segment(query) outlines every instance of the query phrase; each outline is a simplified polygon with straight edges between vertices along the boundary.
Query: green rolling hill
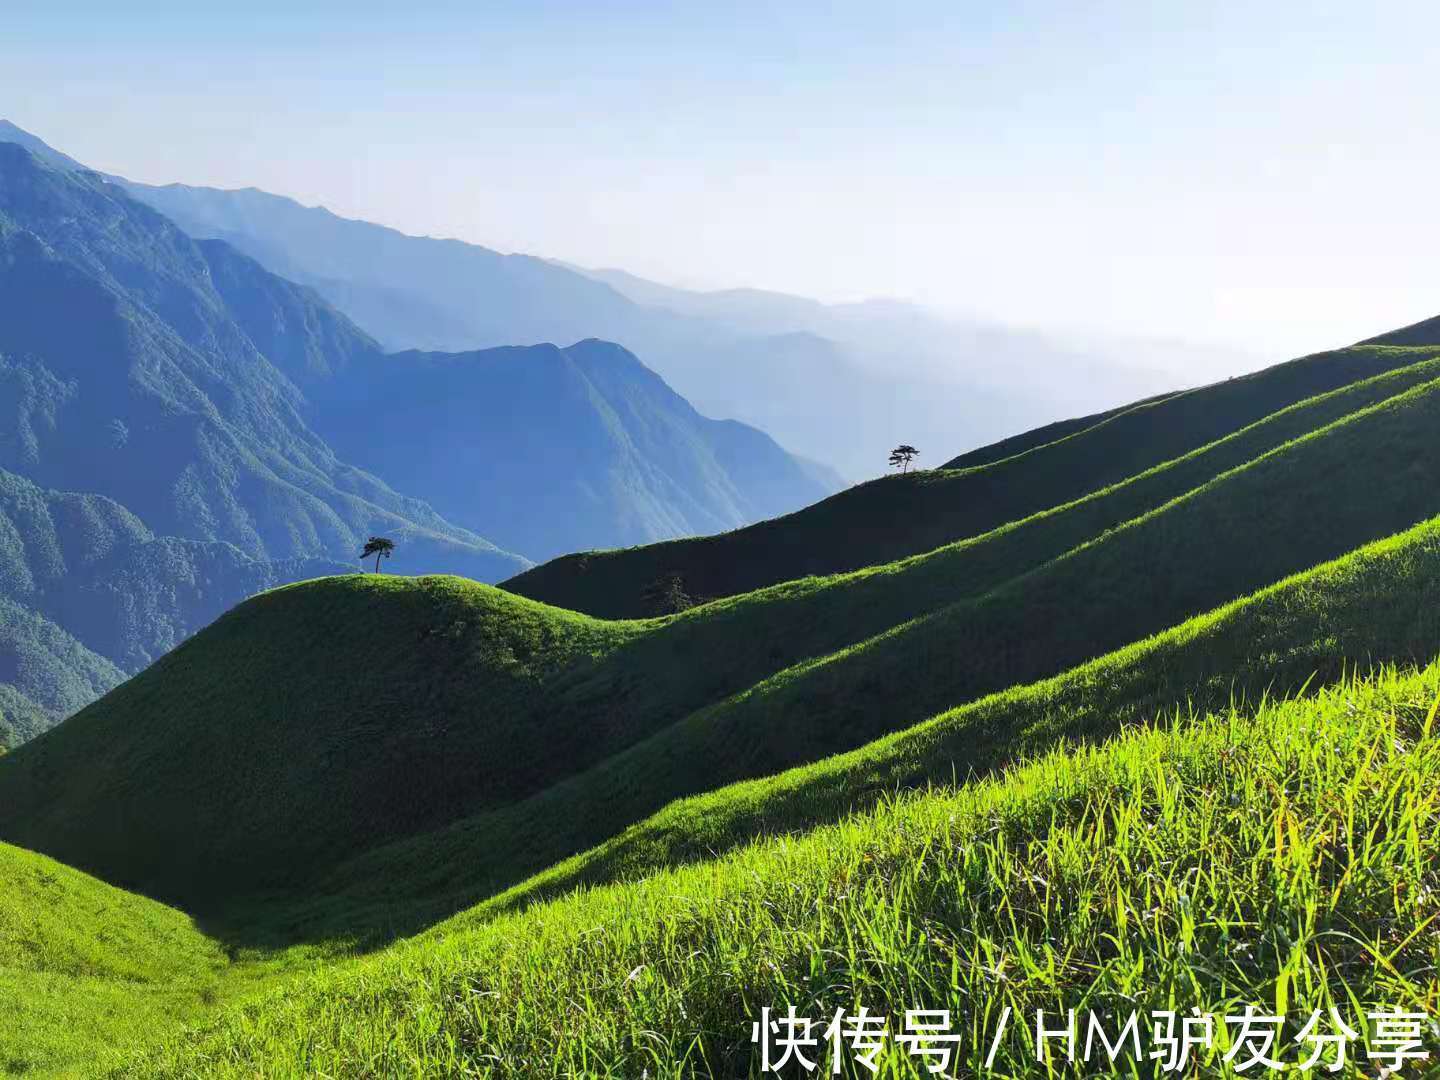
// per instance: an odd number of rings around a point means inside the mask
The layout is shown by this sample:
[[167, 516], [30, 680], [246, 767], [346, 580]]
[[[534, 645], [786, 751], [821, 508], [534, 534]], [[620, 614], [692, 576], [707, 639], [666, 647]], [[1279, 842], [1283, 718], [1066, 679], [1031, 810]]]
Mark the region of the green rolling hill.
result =
[[[1433, 934], [1436, 867], [1440, 613], [1440, 349], [1423, 327], [1027, 436], [955, 467], [874, 483], [747, 533], [557, 561], [499, 589], [453, 576], [344, 575], [286, 585], [250, 599], [56, 728], [0, 758], [0, 840], [62, 863], [68, 889], [113, 889], [149, 921], [171, 917], [139, 893], [194, 915], [197, 935], [156, 943], [153, 964], [175, 963], [177, 999], [136, 986], [134, 1010], [151, 1028], [113, 1040], [118, 1072], [146, 1076], [463, 1074], [747, 1075], [749, 1018], [761, 1004], [973, 1007], [1275, 1001], [1308, 1008], [1378, 995], [1415, 1005], [1440, 994]], [[679, 614], [624, 620], [607, 612], [672, 565], [673, 549], [737, 588]], [[87, 1045], [60, 1038], [85, 989], [68, 981], [22, 1027], [48, 1039], [44, 1068]], [[42, 601], [47, 563], [27, 555], [10, 574]], [[821, 576], [784, 562], [809, 543], [841, 564]], [[769, 535], [773, 561], [750, 565], [746, 535]], [[8, 962], [26, 980], [43, 975], [31, 949]], [[581, 599], [549, 604], [536, 582]], [[35, 493], [12, 509], [60, 504]], [[25, 891], [8, 902], [24, 922]]]
[[610, 815], [551, 813], [557, 823], [528, 841], [534, 870], [612, 835], [676, 798], [841, 752], [1007, 687], [1046, 678], [1440, 513], [1440, 449], [1430, 435], [1440, 417], [1440, 365], [1421, 350], [1374, 347], [1326, 358], [1343, 372], [1384, 372], [1291, 405], [1228, 436], [1080, 500], [900, 563], [763, 591], [652, 622], [603, 622], [456, 579], [332, 578], [269, 593], [248, 603], [0, 769], [0, 835], [161, 897], [195, 904], [246, 888], [298, 889], [317, 873], [378, 843], [418, 836], [477, 814], [509, 813], [513, 825], [532, 812], [534, 799], [580, 799], [587, 783], [630, 794]]
[[[476, 903], [486, 917], [583, 885], [613, 883], [704, 858], [761, 837], [838, 820], [896, 793], [990, 773], [1025, 755], [1104, 738], [1167, 714], [1211, 711], [1288, 695], [1342, 679], [1348, 670], [1372, 665], [1424, 663], [1435, 656], [1440, 635], [1440, 518], [1297, 575], [1052, 678], [991, 694], [843, 754], [670, 802], [666, 793], [666, 769], [688, 778], [683, 757], [709, 763], [733, 757], [734, 733], [718, 725], [668, 733], [512, 807], [463, 820], [444, 830], [387, 845], [342, 864], [321, 881], [293, 931], [323, 935], [365, 913], [376, 925], [406, 917], [420, 923]], [[535, 842], [536, 835], [559, 839], [548, 850]], [[721, 778], [723, 764], [697, 790]], [[563, 860], [564, 849], [583, 853]], [[621, 830], [616, 821], [638, 821]]]
[[796, 513], [725, 534], [619, 551], [581, 553], [556, 559], [505, 582], [505, 588], [545, 602], [607, 618], [643, 617], [647, 585], [665, 575], [678, 574], [690, 596], [707, 599], [729, 596], [810, 575], [830, 574], [893, 561], [982, 533], [1103, 488], [1204, 445], [1297, 402], [1440, 353], [1440, 331], [1408, 333], [1402, 346], [1385, 340], [1296, 360], [1244, 377], [1102, 414], [1074, 431], [1061, 424], [1028, 444], [1020, 439], [1005, 448], [1008, 456], [986, 461], [983, 451], [957, 459], [953, 467], [888, 477], [854, 487]]
[[[1026, 552], [1027, 530], [1008, 531], [995, 541], [1010, 555], [968, 581], [961, 571], [980, 544], [935, 554], [953, 573], [950, 601], [918, 614], [901, 609], [887, 628], [831, 652], [816, 645], [873, 575], [843, 579], [807, 596], [721, 606], [651, 625], [600, 622], [454, 579], [337, 578], [273, 592], [248, 603], [0, 770], [0, 835], [166, 898], [190, 901], [245, 884], [279, 887], [368, 843], [413, 834], [538, 794], [597, 765], [606, 791], [635, 791], [636, 813], [576, 817], [571, 831], [544, 828], [528, 842], [538, 857], [569, 855], [563, 835], [596, 843], [674, 798], [850, 749], [954, 705], [1062, 671], [1440, 512], [1439, 376], [1404, 390], [1404, 379], [1382, 379], [1379, 399], [1118, 524], [1100, 523], [1097, 540], [1064, 536], [1050, 551]], [[907, 574], [924, 574], [935, 597], [938, 574], [923, 561], [887, 574], [902, 596]], [[244, 772], [220, 764], [249, 759]]]

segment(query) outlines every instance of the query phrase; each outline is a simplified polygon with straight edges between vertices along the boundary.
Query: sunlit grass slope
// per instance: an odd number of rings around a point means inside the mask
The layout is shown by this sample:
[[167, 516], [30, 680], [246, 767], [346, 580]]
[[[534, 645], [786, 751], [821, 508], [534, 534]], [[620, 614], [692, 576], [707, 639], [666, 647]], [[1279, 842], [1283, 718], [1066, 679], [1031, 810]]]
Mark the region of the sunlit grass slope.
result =
[[[1190, 700], [1202, 708], [1294, 690], [1306, 682], [1331, 680], [1347, 664], [1426, 657], [1440, 638], [1440, 524], [1429, 523], [1045, 683], [1007, 691], [835, 759], [673, 804], [639, 826], [468, 913], [442, 933], [455, 934], [516, 905], [581, 885], [633, 877], [714, 855], [765, 834], [837, 821], [900, 788], [953, 781], [1060, 743], [1104, 737], [1129, 724], [1145, 724]], [[0, 880], [6, 880], [0, 969], [14, 992], [30, 1003], [18, 1019], [7, 1068], [17, 1072], [42, 1062], [88, 1071], [100, 1044], [124, 1049], [212, 1013], [215, 1002], [254, 992], [263, 973], [220, 971], [222, 958], [177, 913], [105, 886], [39, 856], [0, 847]], [[410, 931], [486, 896], [508, 875], [548, 861], [546, 843], [575, 843], [587, 827], [635, 811], [625, 800], [654, 796], [598, 783], [577, 803], [572, 785], [499, 816], [479, 818], [420, 842], [383, 848], [334, 873], [326, 886], [348, 881], [349, 891], [300, 903], [251, 905], [250, 919], [275, 920], [283, 911], [329, 922], [325, 929], [348, 937], [364, 926]], [[145, 935], [132, 909], [182, 932]], [[55, 893], [55, 881], [84, 883], [86, 892]], [[69, 975], [36, 974], [37, 958]], [[11, 927], [22, 924], [26, 944], [16, 947]], [[284, 1058], [266, 1065], [265, 1073], [285, 1072]], [[143, 974], [152, 968], [164, 977], [152, 984]], [[149, 1063], [124, 1073], [147, 1076]], [[192, 954], [213, 959], [195, 967]], [[387, 913], [400, 925], [383, 926]]]
[[[1023, 755], [1101, 738], [1185, 709], [1213, 710], [1322, 687], [1351, 672], [1389, 663], [1423, 663], [1440, 651], [1440, 520], [1432, 520], [1047, 680], [994, 694], [842, 755], [665, 804], [676, 792], [686, 790], [688, 775], [677, 763], [679, 749], [712, 766], [711, 785], [724, 779], [731, 735], [722, 728], [698, 726], [664, 734], [512, 808], [478, 816], [435, 834], [379, 848], [339, 868], [324, 885], [337, 893], [325, 905], [311, 904], [308, 917], [343, 924], [362, 913], [376, 925], [409, 911], [413, 920], [480, 901], [527, 873], [538, 875], [480, 908], [498, 911], [581, 885], [616, 881], [706, 857], [765, 834], [807, 828], [836, 820], [904, 788], [949, 784], [985, 774]], [[622, 832], [614, 827], [661, 805], [665, 808]], [[593, 844], [598, 846], [552, 867], [561, 854]]]
[[691, 596], [707, 598], [735, 595], [781, 581], [879, 564], [930, 550], [1069, 501], [1195, 449], [1296, 402], [1435, 354], [1440, 344], [1408, 346], [1361, 346], [1303, 358], [1251, 375], [1120, 410], [1068, 436], [974, 468], [921, 471], [862, 484], [793, 514], [718, 536], [677, 541], [626, 550], [565, 556], [506, 581], [507, 589], [553, 604], [606, 617], [632, 617], [645, 614], [645, 586], [666, 574], [679, 574]]
[[[972, 1072], [985, 1054], [1003, 1007], [1033, 1018], [1035, 1008], [1230, 1013], [1249, 1002], [1303, 1019], [1313, 1009], [1395, 1006], [1429, 1011], [1440, 992], [1440, 938], [1426, 931], [1440, 912], [1440, 741], [1434, 709], [1440, 673], [1434, 669], [1341, 686], [1314, 699], [1129, 734], [1097, 749], [1057, 753], [961, 790], [910, 797], [802, 838], [765, 842], [716, 861], [582, 894], [477, 927], [451, 925], [365, 962], [320, 974], [287, 992], [238, 1009], [133, 1068], [145, 1076], [747, 1076], [758, 1072], [749, 1025], [765, 1006], [820, 1017], [861, 1006], [897, 1018], [910, 1008], [949, 1008], [963, 1037], [960, 1054]], [[1036, 1076], [1032, 1034], [1022, 1027], [1000, 1042], [993, 1076]], [[892, 1042], [885, 1076], [925, 1075], [922, 1061]], [[1207, 1076], [1225, 1072], [1212, 1058]]]
[[74, 1070], [94, 1071], [118, 1061], [120, 1052], [148, 1035], [212, 1008], [228, 992], [223, 977], [229, 964], [221, 947], [198, 931], [186, 914], [122, 891], [43, 856], [0, 844], [0, 1066], [0, 1074], [37, 1075]]

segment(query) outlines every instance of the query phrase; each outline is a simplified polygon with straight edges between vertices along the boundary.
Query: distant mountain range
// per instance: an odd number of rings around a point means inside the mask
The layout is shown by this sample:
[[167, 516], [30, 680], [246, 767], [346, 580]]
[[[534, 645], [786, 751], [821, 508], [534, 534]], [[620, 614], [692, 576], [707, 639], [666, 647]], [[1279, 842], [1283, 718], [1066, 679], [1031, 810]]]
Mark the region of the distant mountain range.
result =
[[[1061, 342], [1036, 332], [943, 318], [908, 303], [881, 301], [838, 305], [753, 289], [699, 292], [665, 286], [619, 270], [593, 270], [528, 255], [506, 254], [455, 240], [416, 237], [261, 191], [143, 184], [109, 176], [196, 237], [222, 239], [286, 279], [310, 286], [386, 348], [453, 351], [598, 338], [623, 343], [705, 415], [737, 418], [766, 430], [790, 451], [835, 468], [852, 482], [882, 472], [889, 449], [901, 440], [919, 446], [930, 465], [1030, 426], [1198, 381], [1192, 370], [1239, 369], [1248, 359], [1182, 343], [1121, 341], [1084, 345]], [[77, 163], [13, 127], [0, 133], [69, 168]]]
[[392, 356], [313, 291], [277, 276], [221, 240], [196, 241], [161, 214], [52, 150], [43, 162], [0, 130], [0, 533], [7, 545], [0, 581], [0, 743], [28, 738], [147, 664], [251, 592], [285, 582], [351, 568], [367, 535], [384, 533], [401, 543], [396, 566], [497, 581], [531, 565], [529, 560], [583, 547], [632, 544], [741, 525], [821, 498], [836, 486], [752, 427], [705, 419], [623, 348], [598, 342], [469, 353]]

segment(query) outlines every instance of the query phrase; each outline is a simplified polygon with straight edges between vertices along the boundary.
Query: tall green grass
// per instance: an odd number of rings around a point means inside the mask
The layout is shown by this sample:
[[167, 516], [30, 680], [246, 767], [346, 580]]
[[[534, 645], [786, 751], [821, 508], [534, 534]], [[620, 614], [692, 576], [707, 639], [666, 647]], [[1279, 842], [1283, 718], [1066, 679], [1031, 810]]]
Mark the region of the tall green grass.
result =
[[[1440, 733], [1435, 722], [1440, 670], [1351, 681], [1311, 699], [1130, 732], [1101, 747], [1053, 753], [989, 781], [904, 798], [814, 834], [750, 846], [724, 859], [569, 898], [476, 927], [454, 923], [367, 961], [328, 970], [265, 1000], [228, 1011], [217, 1022], [135, 1064], [135, 1076], [741, 1076], [757, 1074], [749, 1024], [766, 1006], [818, 1017], [861, 1006], [894, 1017], [916, 1007], [952, 1010], [966, 1069], [978, 1067], [1003, 1010], [1199, 1010], [1224, 1016], [1252, 1003], [1299, 1020], [1316, 1008], [1352, 1012], [1381, 1004], [1432, 1011], [1440, 991], [1440, 937], [1430, 931], [1440, 913]], [[1020, 1034], [999, 1042], [992, 1076], [1037, 1076], [1032, 1046]], [[882, 1075], [920, 1076], [920, 1063], [893, 1044]], [[1148, 1062], [1117, 1075], [1153, 1075]], [[1205, 1074], [1227, 1073], [1214, 1059]]]
[[112, 887], [43, 856], [0, 843], [0, 1074], [29, 1076], [98, 1068], [120, 1061], [121, 1053], [149, 1034], [210, 1012], [233, 992], [228, 959], [220, 944], [201, 933], [183, 913]]

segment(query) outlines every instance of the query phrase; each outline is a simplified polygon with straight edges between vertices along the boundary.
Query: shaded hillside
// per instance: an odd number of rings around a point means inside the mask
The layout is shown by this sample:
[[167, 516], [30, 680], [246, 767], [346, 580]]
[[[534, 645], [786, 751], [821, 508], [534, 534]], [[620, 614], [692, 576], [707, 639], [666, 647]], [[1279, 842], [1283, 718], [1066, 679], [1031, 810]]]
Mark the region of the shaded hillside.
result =
[[1035, 449], [1085, 431], [1124, 412], [1151, 405], [1176, 395], [1172, 393], [1125, 405], [1088, 416], [1062, 420], [1011, 436], [956, 456], [943, 464], [944, 469], [967, 469], [991, 464]]
[[[584, 775], [504, 810], [478, 815], [438, 832], [384, 846], [335, 869], [315, 891], [332, 894], [324, 905], [307, 898], [296, 932], [323, 936], [365, 921], [377, 927], [407, 911], [416, 926], [486, 900], [476, 917], [514, 908], [585, 885], [612, 883], [700, 860], [763, 836], [829, 824], [903, 790], [984, 775], [1021, 756], [1076, 742], [1104, 740], [1123, 729], [1192, 709], [1200, 712], [1312, 690], [1372, 665], [1423, 663], [1435, 656], [1440, 638], [1440, 519], [1300, 574], [1053, 678], [993, 694], [840, 755], [670, 802], [643, 780], [662, 758], [672, 764], [683, 754], [710, 761], [727, 761], [730, 732], [691, 728], [678, 739], [663, 736]], [[658, 805], [664, 808], [627, 829], [615, 827]], [[564, 851], [584, 852], [561, 862]]]
[[[440, 825], [464, 814], [535, 790], [568, 766], [557, 710], [567, 697], [565, 673], [583, 674], [595, 653], [608, 651], [636, 630], [562, 613], [462, 579], [352, 575], [283, 588], [252, 599], [62, 726], [0, 760], [4, 832], [29, 848], [49, 848], [41, 839], [57, 829], [69, 863], [101, 870], [107, 879], [164, 895], [215, 898], [232, 890], [292, 882], [309, 869], [386, 838]], [[591, 701], [572, 700], [573, 739], [602, 740], [607, 718]], [[108, 807], [103, 820], [93, 819], [83, 805]], [[541, 690], [560, 680], [548, 702]], [[56, 783], [71, 793], [56, 800]]]
[[[849, 649], [801, 662], [663, 728], [635, 746], [513, 808], [486, 815], [443, 836], [358, 863], [352, 881], [430, 880], [455, 886], [454, 870], [428, 875], [423, 867], [463, 867], [481, 895], [609, 838], [676, 797], [817, 760], [919, 722], [947, 707], [1055, 674], [1357, 546], [1440, 511], [1440, 482], [1421, 495], [1407, 488], [1416, 476], [1440, 476], [1440, 456], [1425, 454], [1409, 478], [1399, 469], [1389, 495], [1372, 500], [1365, 487], [1424, 443], [1423, 432], [1440, 407], [1440, 382], [1433, 382], [1276, 451], [1002, 586], [889, 629]], [[1178, 630], [1173, 644], [1202, 639], [1147, 666], [1124, 693], [1140, 694], [1139, 711], [1192, 697], [1222, 705], [1230, 691], [1294, 690], [1314, 674], [1336, 677], [1348, 661], [1421, 660], [1431, 657], [1440, 622], [1428, 577], [1437, 569], [1437, 527], [1432, 523], [1358, 558], [1308, 574], [1247, 605]], [[976, 728], [966, 732], [964, 752], [943, 751], [958, 773], [995, 764], [1020, 735], [1009, 713], [981, 739]], [[1079, 707], [1069, 721], [1053, 710], [1052, 722], [1076, 735], [1118, 723], [1125, 712], [1116, 698], [1114, 715]], [[1353, 504], [1298, 540], [1316, 499]], [[783, 640], [789, 627], [755, 614], [749, 633]], [[1361, 446], [1390, 447], [1364, 464], [1346, 462]], [[718, 636], [692, 655], [720, 656]], [[1088, 696], [1100, 672], [1080, 674]], [[394, 877], [381, 869], [389, 857], [400, 860]], [[730, 640], [749, 641], [732, 619]], [[630, 644], [632, 654], [664, 638]], [[1203, 679], [1207, 664], [1219, 677], [1213, 685]], [[1049, 687], [1046, 708], [1060, 708]]]
[[859, 485], [797, 513], [725, 534], [620, 551], [582, 553], [556, 559], [504, 583], [506, 588], [545, 602], [605, 617], [635, 617], [643, 614], [646, 585], [664, 575], [678, 574], [690, 595], [708, 599], [733, 595], [804, 576], [851, 570], [925, 552], [1083, 496], [1239, 429], [1295, 402], [1440, 353], [1440, 342], [1423, 348], [1358, 347], [1307, 357], [1201, 389], [1118, 410], [1069, 435], [986, 465], [965, 469], [921, 471]]

